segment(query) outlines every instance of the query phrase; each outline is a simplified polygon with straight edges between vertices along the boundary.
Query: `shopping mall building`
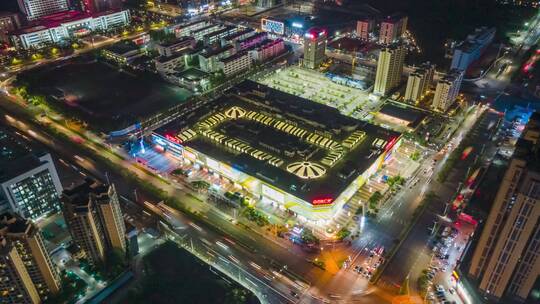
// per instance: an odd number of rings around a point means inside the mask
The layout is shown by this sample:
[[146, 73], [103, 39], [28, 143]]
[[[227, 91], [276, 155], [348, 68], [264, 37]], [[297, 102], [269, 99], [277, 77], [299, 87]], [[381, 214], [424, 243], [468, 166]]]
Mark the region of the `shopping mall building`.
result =
[[267, 203], [291, 211], [308, 220], [317, 221], [330, 219], [377, 170], [390, 158], [400, 142], [400, 134], [343, 115], [336, 109], [276, 90], [251, 81], [245, 81], [230, 90], [220, 98], [183, 117], [177, 119], [153, 132], [152, 141], [158, 151], [166, 151], [177, 158], [193, 163], [195, 168], [204, 168], [229, 180], [260, 199], [262, 203]]

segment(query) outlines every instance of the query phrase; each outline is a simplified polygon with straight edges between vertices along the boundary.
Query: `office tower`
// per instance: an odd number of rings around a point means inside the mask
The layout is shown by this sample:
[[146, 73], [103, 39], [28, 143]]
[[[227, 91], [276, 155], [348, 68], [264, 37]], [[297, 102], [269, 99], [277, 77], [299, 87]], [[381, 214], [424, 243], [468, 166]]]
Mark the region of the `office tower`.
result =
[[18, 0], [20, 10], [25, 16], [27, 20], [34, 20], [44, 16], [59, 12], [65, 11], [69, 9], [69, 0]]
[[0, 216], [0, 237], [12, 243], [29, 275], [31, 280], [41, 299], [46, 299], [48, 295], [57, 293], [60, 288], [60, 279], [56, 268], [53, 264], [46, 248], [40, 231], [32, 222], [23, 218], [13, 214], [6, 213]]
[[120, 208], [116, 191], [114, 185], [107, 185], [88, 179], [86, 181], [69, 189], [64, 190], [62, 197], [64, 217], [68, 226], [74, 242], [82, 249], [88, 259], [93, 263], [97, 263], [103, 261], [108, 250], [117, 249], [125, 252], [126, 248], [125, 231], [125, 226]]
[[0, 157], [0, 213], [10, 210], [28, 219], [37, 220], [40, 218], [56, 212], [60, 210], [59, 197], [62, 187], [51, 156], [50, 154], [34, 154], [22, 148], [12, 140], [10, 136], [0, 131], [0, 144], [2, 145], [3, 153]]
[[365, 41], [369, 40], [371, 34], [374, 28], [374, 20], [370, 18], [363, 18], [365, 19], [358, 20], [357, 23], [356, 34], [358, 38]]
[[441, 79], [437, 83], [432, 106], [435, 109], [443, 112], [447, 111], [450, 106], [454, 103], [459, 93], [460, 88], [463, 77], [463, 71], [453, 69]]
[[19, 28], [20, 28], [21, 24], [17, 13], [1, 12], [0, 13], [0, 42], [8, 43], [9, 41], [8, 33], [14, 31]]
[[379, 56], [374, 87], [374, 93], [383, 96], [399, 85], [403, 69], [404, 58], [406, 53], [406, 51], [404, 47], [400, 45], [393, 45], [388, 47], [381, 49]]
[[505, 303], [523, 302], [527, 297], [540, 274], [540, 174], [539, 159], [540, 117], [539, 113], [534, 113], [517, 144], [516, 149], [499, 187], [470, 263], [468, 275], [475, 280], [481, 293], [490, 300]]
[[379, 43], [384, 44], [390, 44], [395, 42], [403, 36], [406, 31], [408, 19], [408, 17], [404, 15], [400, 14], [393, 14], [395, 15], [388, 16], [381, 21], [380, 26], [379, 39]]
[[327, 33], [325, 29], [319, 28], [310, 28], [306, 33], [304, 37], [304, 54], [303, 65], [308, 68], [314, 69], [318, 68], [325, 58], [326, 45], [327, 41]]
[[24, 303], [37, 304], [41, 302], [39, 295], [22, 260], [13, 244], [4, 238], [0, 237], [0, 303], [7, 304], [19, 304]]
[[80, 0], [80, 6], [82, 11], [91, 14], [93, 14], [121, 8], [122, 6], [122, 1], [120, 0]]
[[428, 90], [433, 80], [434, 73], [435, 69], [433, 65], [427, 62], [416, 68], [408, 77], [406, 90], [404, 98], [407, 101], [417, 102], [422, 98]]

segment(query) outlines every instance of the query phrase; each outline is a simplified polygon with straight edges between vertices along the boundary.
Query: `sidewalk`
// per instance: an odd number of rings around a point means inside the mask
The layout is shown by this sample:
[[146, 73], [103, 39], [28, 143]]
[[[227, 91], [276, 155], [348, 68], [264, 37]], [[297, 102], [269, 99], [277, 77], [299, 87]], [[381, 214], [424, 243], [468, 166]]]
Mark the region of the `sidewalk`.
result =
[[375, 192], [380, 192], [383, 196], [379, 204], [379, 208], [385, 204], [386, 200], [390, 198], [389, 186], [383, 179], [383, 177], [390, 178], [388, 177], [403, 176], [408, 182], [418, 170], [420, 163], [411, 159], [409, 155], [414, 151], [422, 152], [422, 148], [413, 146], [409, 142], [405, 141], [394, 153], [394, 156], [390, 159], [388, 163], [366, 182], [352, 197], [345, 205], [343, 209], [339, 210], [332, 222], [325, 227], [315, 227], [316, 235], [325, 236], [327, 227], [338, 231], [346, 226], [352, 232], [359, 230], [358, 221], [354, 221], [353, 218], [363, 205], [368, 206], [368, 201]]

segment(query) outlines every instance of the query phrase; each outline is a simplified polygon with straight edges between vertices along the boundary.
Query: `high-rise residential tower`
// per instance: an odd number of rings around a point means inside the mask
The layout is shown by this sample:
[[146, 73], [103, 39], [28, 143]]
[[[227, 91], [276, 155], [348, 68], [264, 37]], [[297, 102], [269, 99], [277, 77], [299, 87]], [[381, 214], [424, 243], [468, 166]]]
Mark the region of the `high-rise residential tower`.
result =
[[306, 33], [304, 37], [304, 54], [303, 65], [308, 68], [313, 69], [318, 68], [325, 58], [325, 54], [327, 41], [327, 30], [320, 28], [310, 28]]
[[397, 44], [381, 49], [379, 56], [375, 80], [374, 89], [375, 94], [383, 96], [389, 93], [390, 91], [398, 86], [401, 80], [401, 76], [403, 71], [403, 65], [406, 52], [405, 48], [401, 45]]
[[50, 294], [54, 294], [58, 292], [60, 288], [60, 279], [56, 267], [52, 262], [49, 253], [46, 249], [42, 235], [37, 226], [30, 221], [22, 218], [14, 214], [6, 213], [0, 216], [0, 238], [3, 238], [12, 243], [29, 275], [32, 282], [39, 296], [42, 300], [46, 299]]
[[388, 16], [381, 21], [380, 26], [379, 39], [379, 43], [384, 44], [391, 44], [397, 42], [404, 34], [406, 30], [407, 26], [408, 18], [406, 15], [398, 14], [393, 14], [395, 15]]
[[357, 37], [362, 40], [368, 41], [370, 37], [370, 35], [373, 31], [375, 23], [373, 19], [371, 18], [364, 18], [362, 19], [357, 21], [357, 25], [356, 32]]
[[408, 78], [406, 90], [404, 98], [407, 101], [417, 102], [423, 97], [428, 90], [433, 80], [434, 73], [435, 69], [433, 64], [427, 62], [416, 68], [411, 74], [410, 73]]
[[65, 219], [71, 234], [74, 241], [84, 252], [87, 258], [93, 263], [99, 263], [105, 259], [107, 251], [115, 249], [126, 252], [125, 226], [120, 208], [116, 191], [114, 185], [107, 185], [88, 179], [84, 183], [65, 190], [62, 195], [63, 209]]
[[433, 101], [432, 106], [435, 109], [442, 112], [446, 112], [455, 101], [459, 93], [461, 87], [461, 83], [463, 78], [463, 71], [455, 69], [453, 69], [446, 75], [443, 78], [439, 79], [437, 83]]
[[42, 303], [38, 293], [24, 264], [13, 243], [0, 236], [0, 303], [11, 304], [19, 304], [23, 303], [34, 304]]
[[515, 152], [500, 184], [495, 198], [469, 265], [468, 274], [476, 282], [481, 293], [491, 301], [498, 301], [506, 303], [524, 302], [540, 274], [540, 165], [539, 161], [540, 145], [540, 115], [535, 112], [517, 143]]

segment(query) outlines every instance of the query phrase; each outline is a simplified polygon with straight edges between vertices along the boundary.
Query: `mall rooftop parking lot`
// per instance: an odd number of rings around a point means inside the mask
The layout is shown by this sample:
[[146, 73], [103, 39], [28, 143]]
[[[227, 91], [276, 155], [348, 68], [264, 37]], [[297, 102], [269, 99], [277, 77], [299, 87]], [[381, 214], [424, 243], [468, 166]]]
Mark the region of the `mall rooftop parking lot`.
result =
[[29, 94], [46, 96], [51, 106], [67, 116], [87, 122], [91, 129], [103, 132], [108, 132], [122, 129], [154, 114], [187, 100], [190, 95], [188, 91], [166, 83], [154, 75], [148, 74], [134, 74], [122, 71], [118, 68], [101, 62], [87, 59], [72, 59], [56, 65], [50, 65], [22, 73], [18, 77], [18, 83], [27, 86]]
[[324, 204], [332, 204], [351, 184], [358, 186], [357, 179], [366, 172], [370, 172], [379, 167], [382, 157], [396, 142], [401, 134], [342, 115], [335, 109], [267, 87], [252, 81], [245, 81], [232, 89], [222, 97], [198, 109], [195, 114], [180, 118], [154, 131], [155, 142], [165, 148], [176, 152], [181, 157], [203, 164], [248, 188], [255, 178], [313, 205]]
[[361, 107], [369, 103], [369, 93], [359, 89], [336, 83], [331, 80], [322, 73], [296, 66], [292, 66], [286, 68], [280, 69], [259, 80], [259, 82], [272, 88], [326, 105], [338, 109], [342, 114], [349, 115], [357, 108]]

